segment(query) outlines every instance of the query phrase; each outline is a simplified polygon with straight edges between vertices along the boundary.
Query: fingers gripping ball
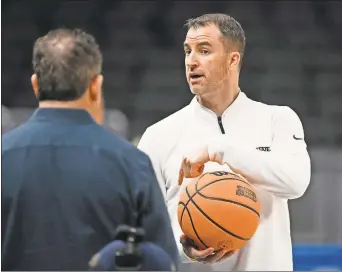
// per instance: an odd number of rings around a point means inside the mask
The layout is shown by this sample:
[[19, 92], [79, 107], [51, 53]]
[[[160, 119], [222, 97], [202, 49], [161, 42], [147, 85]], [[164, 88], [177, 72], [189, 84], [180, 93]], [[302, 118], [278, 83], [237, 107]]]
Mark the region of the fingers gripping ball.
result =
[[220, 249], [231, 250], [239, 249], [245, 245], [255, 233], [259, 223], [260, 204], [256, 194], [248, 181], [238, 175], [232, 173], [221, 171], [204, 173], [199, 179], [191, 181], [185, 188], [181, 194], [178, 206], [178, 219], [183, 233], [192, 240], [201, 249], [211, 247], [216, 250]]

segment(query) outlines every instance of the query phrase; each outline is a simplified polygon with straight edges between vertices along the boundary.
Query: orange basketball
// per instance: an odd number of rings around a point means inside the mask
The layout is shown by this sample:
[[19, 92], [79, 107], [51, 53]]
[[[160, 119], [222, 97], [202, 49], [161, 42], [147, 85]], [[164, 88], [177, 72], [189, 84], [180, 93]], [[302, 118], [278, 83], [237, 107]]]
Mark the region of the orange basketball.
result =
[[259, 223], [260, 204], [256, 194], [248, 181], [238, 175], [222, 171], [217, 171], [203, 174], [199, 179], [190, 182], [180, 196], [178, 207], [178, 219], [183, 233], [193, 241], [198, 248], [203, 249], [211, 247], [216, 250], [220, 249], [231, 250], [239, 249], [245, 245], [255, 233]]

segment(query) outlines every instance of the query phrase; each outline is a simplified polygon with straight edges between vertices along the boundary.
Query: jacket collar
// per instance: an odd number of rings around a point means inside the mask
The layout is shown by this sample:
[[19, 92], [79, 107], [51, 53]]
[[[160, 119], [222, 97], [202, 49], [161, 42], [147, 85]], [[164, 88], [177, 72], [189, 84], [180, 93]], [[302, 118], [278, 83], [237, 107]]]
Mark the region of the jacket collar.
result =
[[74, 123], [91, 124], [95, 123], [94, 119], [91, 116], [88, 111], [80, 109], [76, 109], [54, 108], [39, 108], [34, 111], [34, 112], [30, 118], [29, 121], [38, 122], [55, 122]]
[[[244, 93], [240, 90], [238, 95], [236, 99], [233, 102], [223, 113], [221, 117], [224, 119], [229, 116], [235, 116], [241, 109], [242, 104], [248, 99], [245, 93]], [[214, 117], [217, 121], [217, 117], [215, 113], [209, 109], [205, 107], [199, 103], [196, 96], [191, 100], [190, 107], [192, 108], [195, 115], [200, 115], [201, 118], [210, 119], [211, 121]]]

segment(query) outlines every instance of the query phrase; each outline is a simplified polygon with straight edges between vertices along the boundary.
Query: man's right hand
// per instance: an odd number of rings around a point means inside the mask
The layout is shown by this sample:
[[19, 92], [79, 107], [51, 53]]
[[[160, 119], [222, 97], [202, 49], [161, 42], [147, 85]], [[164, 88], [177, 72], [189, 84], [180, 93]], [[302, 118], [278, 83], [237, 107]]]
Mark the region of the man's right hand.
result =
[[192, 242], [183, 234], [180, 239], [180, 241], [183, 247], [183, 249], [186, 255], [192, 260], [206, 264], [211, 264], [223, 261], [224, 260], [231, 256], [234, 252], [235, 251], [227, 251], [223, 250], [217, 251], [215, 252], [213, 248], [208, 248], [204, 250], [200, 250], [195, 248]]

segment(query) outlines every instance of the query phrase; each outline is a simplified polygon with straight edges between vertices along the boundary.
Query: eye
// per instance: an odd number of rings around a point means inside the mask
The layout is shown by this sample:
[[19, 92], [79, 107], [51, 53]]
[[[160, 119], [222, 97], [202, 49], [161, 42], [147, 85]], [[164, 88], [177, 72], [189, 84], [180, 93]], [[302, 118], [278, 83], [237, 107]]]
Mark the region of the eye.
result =
[[201, 53], [205, 55], [209, 54], [210, 53], [208, 49], [201, 49]]
[[185, 51], [184, 49], [185, 55], [188, 55], [192, 52], [188, 49], [186, 49]]

